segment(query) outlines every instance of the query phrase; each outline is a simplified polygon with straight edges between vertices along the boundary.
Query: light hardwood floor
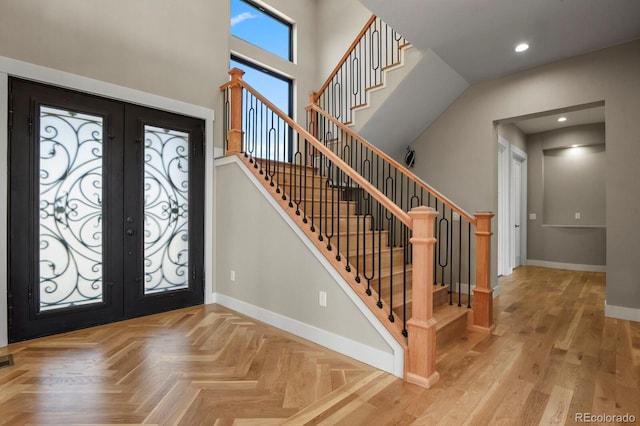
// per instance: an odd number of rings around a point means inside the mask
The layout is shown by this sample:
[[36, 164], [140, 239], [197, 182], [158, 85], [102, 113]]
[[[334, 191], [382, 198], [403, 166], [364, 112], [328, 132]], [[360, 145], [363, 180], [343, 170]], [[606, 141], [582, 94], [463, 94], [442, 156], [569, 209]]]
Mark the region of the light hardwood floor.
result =
[[169, 424], [202, 425], [340, 424], [344, 425], [573, 424], [577, 413], [634, 415], [640, 423], [640, 323], [603, 318], [605, 274], [562, 271], [522, 266], [511, 277], [501, 279], [502, 293], [495, 301], [496, 331], [490, 336], [471, 334], [441, 349], [438, 355], [439, 384], [429, 391], [218, 306], [201, 306], [21, 343], [0, 349], [0, 355], [13, 353], [16, 365], [0, 368], [0, 424]]

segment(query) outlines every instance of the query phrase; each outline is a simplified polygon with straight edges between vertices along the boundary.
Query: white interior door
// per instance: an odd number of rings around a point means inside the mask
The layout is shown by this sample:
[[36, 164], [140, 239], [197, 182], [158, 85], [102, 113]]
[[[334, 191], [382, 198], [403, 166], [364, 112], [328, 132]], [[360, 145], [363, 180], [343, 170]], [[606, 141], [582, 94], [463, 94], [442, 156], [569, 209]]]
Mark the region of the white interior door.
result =
[[521, 259], [521, 212], [521, 208], [522, 192], [521, 188], [522, 182], [522, 163], [514, 158], [512, 166], [513, 203], [512, 207], [513, 227], [513, 255], [512, 264], [513, 268], [516, 268], [522, 264]]
[[509, 247], [511, 238], [510, 217], [510, 202], [509, 204], [510, 195], [509, 191], [510, 185], [510, 161], [510, 144], [503, 138], [499, 136], [498, 155], [498, 275], [510, 275], [512, 271], [511, 266], [510, 251]]
[[526, 216], [527, 208], [527, 156], [525, 152], [514, 146], [510, 146], [511, 153], [510, 176], [511, 186], [510, 213], [511, 240], [510, 238], [511, 264], [512, 269], [526, 263], [527, 220]]

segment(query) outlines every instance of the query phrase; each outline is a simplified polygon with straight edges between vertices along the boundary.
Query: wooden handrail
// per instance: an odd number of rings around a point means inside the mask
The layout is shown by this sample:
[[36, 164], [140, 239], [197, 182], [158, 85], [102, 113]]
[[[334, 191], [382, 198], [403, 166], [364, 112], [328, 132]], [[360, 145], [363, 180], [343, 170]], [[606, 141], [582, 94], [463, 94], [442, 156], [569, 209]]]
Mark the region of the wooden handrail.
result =
[[406, 175], [412, 181], [444, 203], [448, 207], [469, 222], [475, 227], [477, 227], [477, 219], [465, 211], [439, 192], [430, 186], [417, 176], [383, 151], [376, 147], [352, 130], [346, 125], [325, 111], [316, 104], [311, 104], [306, 107], [307, 111], [312, 110], [333, 122], [337, 126], [353, 138], [366, 145], [369, 149]]
[[[377, 201], [411, 229], [413, 228], [413, 222], [409, 215], [386, 196], [328, 148], [281, 110], [260, 94], [240, 77], [235, 79], [222, 85], [219, 89], [224, 90], [235, 85], [239, 85], [244, 88], [275, 113], [293, 129], [301, 135], [319, 151], [344, 172], [355, 182], [372, 195]], [[239, 75], [234, 67], [229, 73], [233, 76]]]
[[376, 19], [376, 15], [372, 15], [356, 37], [338, 63], [325, 82], [322, 86], [320, 90], [314, 93], [315, 103], [317, 103], [319, 97], [325, 90], [329, 85], [331, 81], [339, 71], [347, 60], [353, 50], [363, 37], [370, 26], [374, 23]]

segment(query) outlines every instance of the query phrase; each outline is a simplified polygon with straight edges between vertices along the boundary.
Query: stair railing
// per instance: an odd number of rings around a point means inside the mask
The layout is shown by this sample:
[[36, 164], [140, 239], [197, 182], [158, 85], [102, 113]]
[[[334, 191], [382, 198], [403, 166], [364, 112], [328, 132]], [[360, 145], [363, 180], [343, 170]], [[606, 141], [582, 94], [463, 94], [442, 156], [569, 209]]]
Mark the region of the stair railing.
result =
[[368, 90], [384, 85], [384, 70], [394, 66], [400, 64], [403, 49], [410, 45], [406, 39], [373, 14], [362, 29], [318, 92], [313, 95], [315, 103], [344, 123], [352, 123], [352, 110], [367, 103]]
[[[370, 183], [406, 213], [417, 206], [428, 206], [438, 212], [434, 233], [437, 239], [433, 254], [433, 285], [449, 286], [449, 304], [471, 308], [474, 298], [473, 327], [486, 333], [492, 328], [492, 288], [490, 284], [490, 259], [491, 213], [480, 212], [472, 216], [388, 155], [370, 143], [316, 104], [312, 103], [307, 107], [310, 131], [327, 147], [358, 173], [367, 178]], [[396, 233], [391, 233], [390, 242], [395, 246], [403, 244]], [[396, 225], [389, 222], [391, 229]]]
[[[435, 241], [433, 221], [437, 214], [432, 208], [416, 205], [407, 213], [353, 168], [342, 158], [276, 107], [242, 80], [243, 70], [231, 69], [231, 80], [222, 86], [225, 106], [224, 130], [227, 137], [225, 148], [227, 155], [237, 155], [263, 179], [264, 184], [299, 221], [303, 228], [325, 252], [338, 271], [368, 305], [385, 326], [405, 348], [405, 379], [429, 388], [439, 377], [435, 369], [435, 353], [436, 323], [433, 317], [433, 263], [421, 259], [432, 259]], [[387, 281], [383, 286], [381, 274], [382, 266], [394, 265], [394, 256], [402, 256], [402, 282]], [[412, 318], [407, 318], [407, 283], [410, 273], [413, 282]], [[399, 246], [381, 250], [393, 233], [398, 233], [393, 239]], [[414, 265], [410, 272], [407, 266], [412, 259]]]

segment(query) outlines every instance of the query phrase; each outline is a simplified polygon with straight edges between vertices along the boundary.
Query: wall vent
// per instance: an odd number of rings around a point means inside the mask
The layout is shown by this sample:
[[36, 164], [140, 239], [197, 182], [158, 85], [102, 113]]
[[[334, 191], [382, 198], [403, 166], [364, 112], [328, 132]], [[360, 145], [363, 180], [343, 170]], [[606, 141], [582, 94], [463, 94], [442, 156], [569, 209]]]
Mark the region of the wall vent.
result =
[[13, 356], [10, 354], [6, 355], [0, 355], [0, 368], [6, 367], [14, 365]]

